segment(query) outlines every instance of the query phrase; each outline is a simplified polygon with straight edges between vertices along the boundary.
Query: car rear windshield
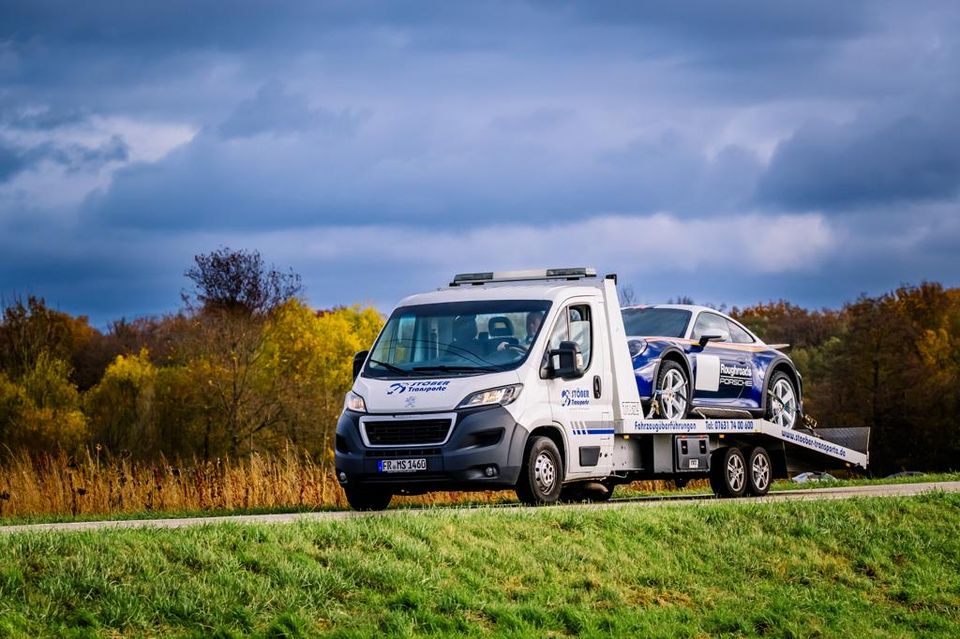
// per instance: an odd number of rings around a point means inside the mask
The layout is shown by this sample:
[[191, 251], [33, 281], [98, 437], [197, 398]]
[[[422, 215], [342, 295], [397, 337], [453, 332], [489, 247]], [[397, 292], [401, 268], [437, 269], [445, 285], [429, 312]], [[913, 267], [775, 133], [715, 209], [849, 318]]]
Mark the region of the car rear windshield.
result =
[[683, 309], [659, 308], [629, 308], [622, 311], [627, 336], [645, 337], [649, 336], [672, 337], [683, 337], [691, 317], [691, 312]]

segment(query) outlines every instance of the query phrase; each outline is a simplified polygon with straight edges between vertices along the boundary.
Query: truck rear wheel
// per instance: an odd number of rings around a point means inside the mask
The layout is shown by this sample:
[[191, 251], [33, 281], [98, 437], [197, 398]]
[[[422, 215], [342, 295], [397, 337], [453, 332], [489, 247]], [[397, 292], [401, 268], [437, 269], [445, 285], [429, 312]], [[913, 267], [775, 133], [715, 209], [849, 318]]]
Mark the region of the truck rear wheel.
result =
[[605, 502], [610, 500], [613, 494], [615, 488], [615, 484], [608, 480], [593, 481], [577, 482], [563, 485], [560, 500], [567, 503], [592, 502]]
[[529, 443], [525, 460], [516, 488], [518, 499], [522, 502], [529, 505], [539, 505], [552, 504], [558, 501], [563, 487], [563, 478], [564, 474], [563, 463], [557, 446], [550, 438], [543, 436], [533, 436]]
[[350, 507], [358, 511], [380, 511], [386, 509], [392, 499], [392, 493], [388, 490], [381, 488], [373, 488], [368, 486], [347, 484], [343, 489]]
[[757, 496], [762, 496], [767, 494], [770, 488], [772, 477], [772, 465], [770, 457], [767, 451], [762, 447], [759, 446], [752, 449], [749, 454], [747, 460], [747, 476], [748, 486], [750, 494]]
[[711, 488], [718, 497], [742, 497], [747, 491], [747, 465], [744, 453], [737, 447], [726, 447], [714, 451], [711, 458], [710, 480]]

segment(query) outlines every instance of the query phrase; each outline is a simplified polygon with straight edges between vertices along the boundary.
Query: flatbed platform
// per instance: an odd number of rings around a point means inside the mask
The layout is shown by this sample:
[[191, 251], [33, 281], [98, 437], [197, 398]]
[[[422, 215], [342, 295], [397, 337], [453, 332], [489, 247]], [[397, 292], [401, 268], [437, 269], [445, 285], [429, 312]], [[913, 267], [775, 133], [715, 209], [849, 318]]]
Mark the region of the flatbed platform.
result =
[[869, 428], [821, 429], [787, 429], [763, 419], [726, 419], [706, 418], [669, 421], [661, 419], [625, 419], [616, 431], [620, 436], [643, 435], [746, 435], [750, 434], [767, 436], [784, 443], [818, 453], [853, 466], [866, 469], [869, 461], [868, 444]]

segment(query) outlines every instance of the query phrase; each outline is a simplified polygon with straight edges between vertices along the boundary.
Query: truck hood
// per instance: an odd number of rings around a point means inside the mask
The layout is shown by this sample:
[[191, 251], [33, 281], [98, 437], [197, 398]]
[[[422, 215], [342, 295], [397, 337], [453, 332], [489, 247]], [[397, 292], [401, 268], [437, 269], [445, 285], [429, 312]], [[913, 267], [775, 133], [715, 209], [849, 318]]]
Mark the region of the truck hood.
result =
[[488, 373], [477, 375], [407, 379], [403, 378], [377, 379], [360, 377], [355, 380], [353, 391], [363, 397], [368, 413], [414, 413], [428, 411], [442, 411], [455, 409], [467, 396], [476, 392], [518, 383], [520, 378], [516, 371], [507, 371], [500, 373]]

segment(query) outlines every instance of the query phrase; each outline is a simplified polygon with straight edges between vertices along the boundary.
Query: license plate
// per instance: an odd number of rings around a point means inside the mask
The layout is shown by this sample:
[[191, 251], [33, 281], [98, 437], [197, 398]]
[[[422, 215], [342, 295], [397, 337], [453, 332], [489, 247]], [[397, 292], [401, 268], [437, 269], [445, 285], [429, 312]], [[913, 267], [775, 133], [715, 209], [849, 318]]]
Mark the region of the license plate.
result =
[[387, 473], [424, 471], [427, 470], [427, 458], [415, 458], [413, 459], [385, 459], [378, 462], [379, 471]]

